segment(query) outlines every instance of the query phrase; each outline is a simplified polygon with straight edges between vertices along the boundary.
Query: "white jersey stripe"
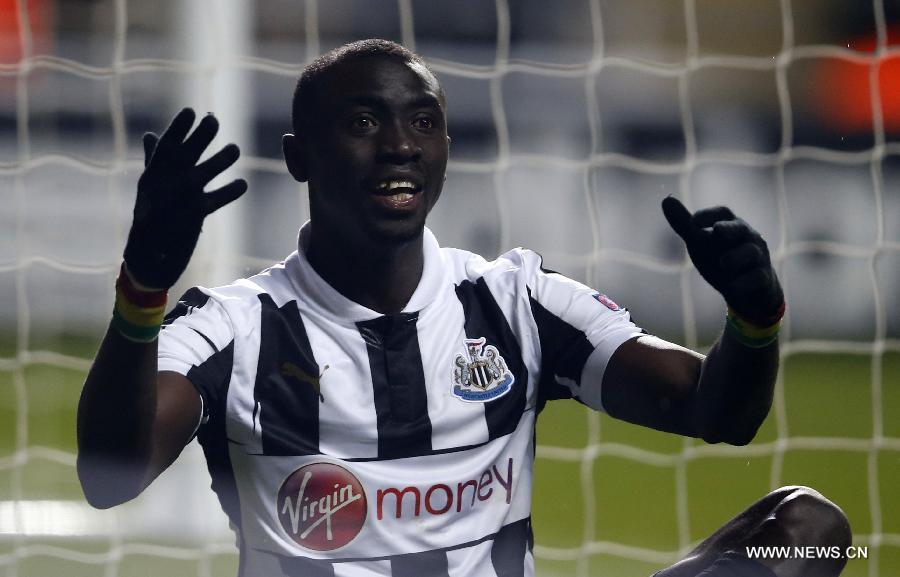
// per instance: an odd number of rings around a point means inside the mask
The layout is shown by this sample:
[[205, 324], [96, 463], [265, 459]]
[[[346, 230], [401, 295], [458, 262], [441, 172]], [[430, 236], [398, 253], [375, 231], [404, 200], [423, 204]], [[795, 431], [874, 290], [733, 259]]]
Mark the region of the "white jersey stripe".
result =
[[476, 544], [470, 548], [453, 550], [447, 552], [448, 565], [448, 571], [449, 577], [498, 577], [492, 565], [487, 565], [477, 562], [478, 559], [489, 558], [494, 542], [491, 540]]
[[[321, 453], [340, 458], [378, 458], [377, 430], [377, 418], [374, 410], [374, 396], [365, 342], [354, 325], [333, 327], [327, 333], [322, 327], [326, 325], [313, 314], [301, 314], [305, 322], [310, 342], [315, 344], [315, 353], [322, 373], [320, 379], [320, 390], [325, 400], [319, 406], [319, 445]], [[348, 427], [346, 423], [353, 423], [353, 427]]]
[[[442, 299], [422, 314], [417, 324], [419, 328], [419, 342], [428, 389], [434, 392], [427, 397], [429, 417], [432, 423], [432, 450], [437, 451], [482, 444], [490, 440], [485, 414], [484, 403], [462, 402], [452, 394], [455, 372], [458, 368], [455, 362], [457, 357], [465, 358], [466, 351], [458, 330], [465, 322], [462, 305], [452, 292], [450, 298]], [[449, 285], [444, 290], [452, 289]]]
[[341, 563], [334, 563], [333, 568], [335, 577], [367, 577], [390, 576], [392, 575], [390, 560], [380, 560], [376, 561], [361, 561]]
[[[257, 362], [235, 362], [232, 373], [231, 385], [228, 390], [226, 409], [226, 432], [228, 439], [241, 445], [246, 452], [259, 455], [263, 452], [261, 427], [259, 426], [260, 408], [255, 399], [254, 391], [257, 374]], [[234, 319], [236, 326], [245, 327], [241, 332], [241, 338], [235, 340], [235, 359], [258, 359], [260, 344], [259, 320], [261, 312], [261, 304], [256, 293], [252, 298], [243, 299], [240, 311], [242, 317]], [[237, 425], [240, 423], [250, 423], [250, 427]]]

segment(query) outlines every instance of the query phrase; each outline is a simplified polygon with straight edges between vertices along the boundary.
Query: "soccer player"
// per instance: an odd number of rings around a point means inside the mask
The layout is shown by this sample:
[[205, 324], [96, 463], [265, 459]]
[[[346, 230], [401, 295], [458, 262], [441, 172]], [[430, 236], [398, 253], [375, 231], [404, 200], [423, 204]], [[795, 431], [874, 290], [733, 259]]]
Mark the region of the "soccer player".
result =
[[[237, 160], [239, 150], [232, 143], [198, 165], [218, 126], [210, 114], [196, 124], [192, 110], [181, 110], [161, 137], [144, 135], [146, 161], [117, 288], [114, 316], [85, 384], [78, 415], [78, 472], [89, 503], [108, 508], [137, 496], [197, 436], [207, 459], [213, 486], [238, 538], [241, 576], [532, 576], [530, 511], [535, 419], [548, 400], [572, 398], [620, 419], [679, 434], [738, 445], [749, 444], [770, 408], [778, 359], [777, 334], [785, 302], [763, 239], [723, 206], [691, 213], [674, 197], [663, 201], [664, 216], [684, 241], [696, 268], [729, 304], [724, 332], [706, 356], [646, 334], [611, 298], [543, 267], [537, 253], [517, 248], [490, 262], [466, 251], [440, 247], [424, 222], [443, 189], [449, 144], [442, 87], [421, 58], [392, 42], [369, 40], [346, 45], [320, 57], [301, 74], [293, 101], [293, 132], [282, 139], [287, 168], [296, 180], [308, 183], [311, 219], [300, 228], [297, 251], [267, 270], [222, 288], [191, 288], [163, 320], [167, 291], [187, 266], [205, 217], [247, 190], [241, 179], [209, 193], [203, 187]], [[752, 560], [745, 556], [747, 545], [847, 545], [851, 535], [842, 511], [811, 488], [787, 486], [762, 498], [660, 576], [830, 576], [840, 574], [842, 560]]]

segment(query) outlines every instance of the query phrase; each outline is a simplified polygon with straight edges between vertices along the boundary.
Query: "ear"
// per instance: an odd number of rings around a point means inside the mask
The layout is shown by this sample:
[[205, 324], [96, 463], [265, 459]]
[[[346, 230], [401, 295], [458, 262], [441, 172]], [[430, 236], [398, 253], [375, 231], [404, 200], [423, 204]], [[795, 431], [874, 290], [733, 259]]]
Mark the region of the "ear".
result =
[[285, 134], [282, 138], [283, 153], [288, 170], [295, 180], [305, 183], [308, 179], [305, 144], [302, 137], [298, 137], [292, 134]]

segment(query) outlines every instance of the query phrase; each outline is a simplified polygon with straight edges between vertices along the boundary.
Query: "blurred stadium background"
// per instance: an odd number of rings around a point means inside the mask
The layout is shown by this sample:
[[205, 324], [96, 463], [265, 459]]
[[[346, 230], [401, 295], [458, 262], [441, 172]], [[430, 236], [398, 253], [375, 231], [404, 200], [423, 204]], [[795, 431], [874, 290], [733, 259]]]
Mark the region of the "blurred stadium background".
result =
[[768, 238], [790, 299], [776, 405], [755, 443], [746, 448], [710, 446], [617, 423], [568, 402], [552, 403], [540, 420], [534, 514], [539, 576], [645, 576], [673, 561], [751, 501], [780, 484], [812, 484], [845, 508], [869, 559], [849, 561], [845, 576], [900, 576], [900, 3], [895, 0], [346, 0], [0, 0], [0, 576], [234, 575], [237, 561], [232, 539], [195, 446], [143, 496], [113, 511], [93, 511], [85, 504], [74, 474], [74, 415], [82, 380], [111, 311], [113, 288], [141, 164], [140, 135], [162, 129], [182, 105], [217, 113], [224, 128], [217, 142], [236, 141], [244, 152], [236, 171], [250, 180], [250, 193], [208, 222], [192, 266], [173, 294], [195, 283], [214, 285], [261, 268], [292, 251], [297, 227], [307, 215], [304, 189], [288, 177], [280, 157], [280, 134], [289, 131], [289, 103], [296, 75], [314, 55], [347, 41], [374, 36], [400, 41], [427, 57], [446, 87], [453, 144], [446, 191], [430, 222], [442, 243], [492, 255], [521, 244], [543, 252], [547, 265], [601, 289], [632, 310], [637, 321], [650, 331], [703, 350], [722, 326], [722, 302], [696, 275], [657, 206], [665, 194], [679, 195], [691, 208], [727, 203]]

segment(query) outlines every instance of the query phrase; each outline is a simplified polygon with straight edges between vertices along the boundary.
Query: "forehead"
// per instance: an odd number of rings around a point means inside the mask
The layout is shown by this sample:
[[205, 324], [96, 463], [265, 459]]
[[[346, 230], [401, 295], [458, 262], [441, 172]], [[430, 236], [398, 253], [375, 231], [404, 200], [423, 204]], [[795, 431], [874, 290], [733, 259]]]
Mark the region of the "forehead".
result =
[[395, 105], [422, 101], [430, 98], [443, 108], [442, 94], [439, 82], [433, 74], [422, 64], [394, 57], [380, 56], [371, 56], [357, 59], [339, 64], [327, 72], [319, 86], [318, 94], [320, 105], [326, 108], [340, 108], [356, 101], [369, 100], [376, 100]]

